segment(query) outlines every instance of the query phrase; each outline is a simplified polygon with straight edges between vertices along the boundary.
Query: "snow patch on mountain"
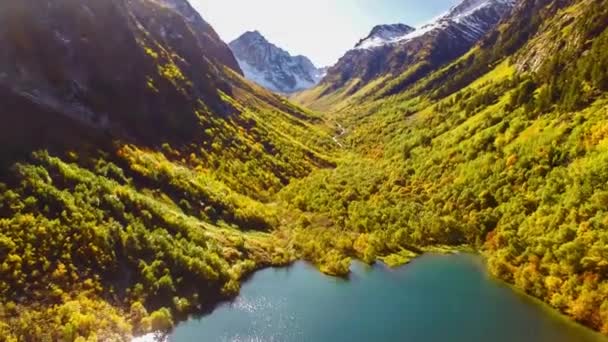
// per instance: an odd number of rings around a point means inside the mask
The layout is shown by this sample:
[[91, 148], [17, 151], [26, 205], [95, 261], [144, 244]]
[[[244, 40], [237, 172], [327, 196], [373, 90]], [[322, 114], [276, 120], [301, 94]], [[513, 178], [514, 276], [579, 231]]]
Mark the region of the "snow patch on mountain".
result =
[[450, 10], [450, 11], [445, 17], [456, 22], [466, 21], [468, 17], [474, 14], [478, 11], [484, 8], [496, 5], [514, 6], [516, 0], [464, 0], [464, 1]]
[[318, 69], [306, 56], [292, 56], [286, 51], [267, 41], [265, 37], [256, 31], [251, 32], [247, 32], [229, 44], [246, 78], [272, 91], [285, 94], [292, 93], [307, 89], [315, 86], [325, 75], [327, 69]]
[[373, 28], [371, 32], [368, 36], [357, 43], [354, 49], [368, 49], [386, 45], [399, 40], [404, 36], [414, 31], [414, 28], [404, 24], [394, 24], [390, 25], [379, 25]]
[[[358, 43], [355, 49], [371, 49], [386, 45], [400, 44], [422, 36], [428, 33], [436, 30], [445, 29], [452, 25], [458, 25], [458, 29], [471, 41], [478, 39], [488, 31], [487, 23], [481, 14], [485, 11], [496, 7], [511, 8], [515, 5], [515, 0], [464, 0], [444, 14], [417, 28], [404, 33], [383, 39], [379, 37], [366, 38]], [[387, 27], [392, 25], [383, 25]]]
[[293, 74], [293, 82], [286, 86], [278, 81], [276, 75], [270, 70], [262, 70], [261, 68], [254, 66], [243, 60], [236, 58], [246, 78], [263, 87], [275, 92], [282, 93], [291, 93], [314, 87], [319, 82], [321, 78], [315, 75], [313, 78], [305, 78], [298, 74]]

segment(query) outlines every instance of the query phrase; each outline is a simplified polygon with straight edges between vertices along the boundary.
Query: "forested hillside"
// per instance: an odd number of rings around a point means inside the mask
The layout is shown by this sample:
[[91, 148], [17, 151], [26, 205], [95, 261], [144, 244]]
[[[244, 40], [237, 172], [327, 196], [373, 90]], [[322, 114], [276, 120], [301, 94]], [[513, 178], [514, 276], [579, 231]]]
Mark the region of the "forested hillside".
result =
[[324, 112], [312, 112], [246, 81], [227, 46], [185, 0], [56, 0], [43, 2], [27, 0], [0, 5], [0, 108], [0, 341], [128, 341], [134, 335], [169, 329], [192, 313], [200, 313], [238, 293], [240, 282], [255, 270], [304, 258], [331, 275], [347, 275], [351, 258], [399, 266], [422, 252], [465, 248], [483, 253], [493, 274], [543, 300], [581, 322], [608, 335], [608, 3], [603, 0], [518, 0], [494, 28], [479, 36], [471, 49], [426, 65], [420, 74], [417, 62], [359, 84], [353, 92], [323, 98], [324, 84], [296, 98]]
[[[435, 245], [469, 245], [486, 254], [492, 273], [554, 306], [575, 319], [608, 334], [608, 226], [607, 205], [608, 158], [606, 127], [608, 111], [608, 29], [608, 3], [600, 0], [561, 1], [525, 0], [517, 3], [513, 13], [465, 55], [391, 96], [393, 86], [402, 87], [389, 79], [378, 86], [367, 88], [365, 96], [350, 98], [335, 104], [333, 117], [348, 130], [344, 144], [353, 150], [334, 170], [325, 170], [292, 184], [283, 194], [293, 207], [310, 213], [310, 218], [300, 227], [308, 233], [317, 231], [318, 239], [308, 245], [310, 256], [322, 261], [329, 249], [333, 259], [346, 255], [363, 255], [367, 261], [397, 253], [387, 261], [407, 260], [408, 252]], [[328, 228], [355, 234], [326, 233], [306, 227], [317, 221], [325, 222]], [[352, 236], [352, 243], [335, 240], [335, 236]]]
[[241, 279], [254, 270], [267, 265], [282, 265], [295, 259], [289, 240], [271, 232], [288, 216], [276, 202], [276, 192], [294, 178], [306, 176], [314, 169], [333, 166], [335, 143], [321, 118], [245, 81], [228, 48], [186, 1], [110, 0], [97, 1], [55, 0], [42, 5], [37, 1], [19, 1], [0, 5], [0, 17], [5, 24], [0, 30], [0, 100], [2, 168], [0, 174], [0, 341], [128, 341], [132, 335], [167, 329], [188, 314], [208, 309], [216, 302], [237, 294]]
[[[445, 14], [418, 28], [403, 31], [390, 39], [375, 38], [373, 42], [364, 43], [368, 37], [346, 53], [335, 65], [328, 69], [327, 74], [316, 88], [293, 96], [294, 100], [310, 107], [321, 110], [340, 109], [351, 103], [355, 103], [360, 100], [367, 100], [371, 94], [378, 93], [381, 88], [383, 95], [396, 95], [439, 68], [455, 60], [467, 52], [487, 34], [496, 28], [502, 19], [509, 16], [515, 4], [515, 0], [480, 0], [470, 1], [464, 0], [458, 3]], [[370, 36], [374, 35], [379, 26], [373, 30]]]

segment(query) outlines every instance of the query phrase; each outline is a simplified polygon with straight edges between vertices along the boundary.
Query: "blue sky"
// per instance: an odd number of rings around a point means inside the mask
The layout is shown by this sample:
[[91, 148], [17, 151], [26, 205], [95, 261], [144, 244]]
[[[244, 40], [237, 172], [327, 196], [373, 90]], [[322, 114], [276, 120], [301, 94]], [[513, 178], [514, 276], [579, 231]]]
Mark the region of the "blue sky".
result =
[[192, 4], [215, 29], [225, 41], [229, 42], [247, 30], [258, 30], [272, 42], [295, 55], [300, 54], [307, 56], [318, 66], [332, 65], [360, 39], [366, 36], [376, 24], [403, 23], [416, 27], [442, 14], [459, 1], [457, 0], [190, 0]]

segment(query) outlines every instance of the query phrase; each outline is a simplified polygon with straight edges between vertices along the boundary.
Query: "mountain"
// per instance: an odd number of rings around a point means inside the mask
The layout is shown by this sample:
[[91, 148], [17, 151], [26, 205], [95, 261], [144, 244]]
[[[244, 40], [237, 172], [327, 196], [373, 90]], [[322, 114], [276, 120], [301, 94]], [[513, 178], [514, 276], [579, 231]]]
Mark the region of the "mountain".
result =
[[0, 121], [0, 304], [0, 341], [129, 341], [132, 335], [170, 328], [173, 323], [237, 294], [241, 278], [259, 267], [288, 263], [293, 257], [292, 248], [271, 233], [284, 218], [275, 204], [278, 191], [295, 178], [304, 177], [317, 168], [331, 167], [335, 144], [322, 118], [246, 81], [228, 46], [185, 0], [27, 0], [0, 4]]
[[228, 47], [185, 1], [137, 0], [23, 0], [0, 5], [0, 214], [0, 341], [130, 341], [133, 336], [153, 331], [169, 332], [174, 325], [237, 295], [242, 281], [259, 268], [286, 265], [303, 258], [330, 275], [348, 276], [352, 258], [398, 267], [422, 253], [466, 251], [482, 254], [492, 275], [541, 300], [575, 320], [608, 335], [608, 123], [608, 7], [605, 0], [561, 0], [465, 1], [429, 26], [402, 35], [378, 28], [376, 37], [390, 37], [381, 44], [352, 50], [352, 75], [337, 92], [331, 88], [340, 68], [333, 68], [320, 86], [300, 94], [325, 113], [309, 111], [246, 80]]
[[[372, 84], [376, 87], [392, 80], [393, 88], [387, 90], [385, 95], [400, 92], [434, 70], [466, 53], [472, 46], [497, 25], [504, 16], [508, 15], [514, 4], [514, 0], [465, 0], [434, 21], [413, 31], [407, 26], [382, 26], [375, 28], [369, 36], [358, 43], [355, 48], [347, 52], [337, 63], [329, 69], [326, 76], [318, 86], [295, 97], [296, 101], [309, 105], [325, 107], [325, 104], [349, 97], [363, 89], [368, 90], [367, 84]], [[373, 31], [378, 31], [390, 39], [384, 39]], [[398, 79], [406, 70], [408, 75]]]
[[324, 75], [324, 70], [315, 67], [311, 61], [305, 56], [292, 56], [286, 51], [272, 44], [263, 36], [257, 31], [245, 33], [229, 44], [241, 67], [244, 73], [245, 77], [272, 91], [285, 94], [292, 93], [310, 88], [316, 85]]
[[[185, 0], [139, 1], [102, 1], [86, 4], [79, 1], [63, 0], [41, 4], [45, 11], [33, 7], [31, 0], [2, 6], [1, 14], [6, 24], [0, 32], [0, 41], [4, 47], [0, 53], [0, 86], [20, 100], [60, 115], [56, 120], [67, 120], [97, 131], [108, 131], [153, 143], [165, 140], [192, 138], [197, 118], [193, 110], [204, 107], [220, 112], [227, 112], [226, 107], [217, 91], [231, 92], [225, 76], [224, 66], [237, 73], [241, 72], [231, 52], [212, 29]], [[38, 121], [26, 115], [15, 118], [17, 126]], [[179, 119], [167, 112], [182, 113]], [[105, 39], [100, 36], [101, 30], [105, 30]], [[186, 75], [201, 75], [186, 79]]]
[[416, 30], [414, 28], [404, 24], [394, 24], [390, 25], [379, 25], [373, 28], [369, 35], [360, 41], [356, 44], [355, 48], [360, 49], [364, 49], [371, 48], [384, 45], [389, 44], [395, 41], [401, 40], [404, 36]]
[[[390, 264], [406, 264], [416, 252], [432, 250], [438, 245], [467, 246], [484, 255], [491, 274], [540, 299], [580, 323], [608, 335], [608, 184], [608, 136], [605, 132], [608, 103], [608, 3], [603, 0], [517, 0], [494, 28], [486, 32], [467, 52], [412, 79], [412, 69], [369, 82], [353, 95], [331, 93], [328, 98], [311, 98], [313, 104], [328, 108], [327, 115], [342, 126], [341, 144], [353, 155], [339, 162], [336, 168], [313, 173], [305, 179], [296, 181], [285, 191], [293, 206], [312, 214], [307, 221], [329, 220], [337, 233], [327, 233], [327, 228], [318, 229], [308, 238], [325, 236], [316, 246], [335, 246], [327, 252], [311, 247], [310, 251], [319, 263], [355, 253], [371, 263], [378, 258]], [[450, 18], [465, 19], [468, 23], [480, 21], [468, 15], [487, 2], [467, 1], [451, 12]], [[451, 19], [428, 27], [438, 35], [443, 22], [456, 29]], [[352, 245], [345, 242], [345, 231], [353, 232]], [[391, 47], [378, 47], [371, 50], [386, 51]], [[481, 10], [492, 14], [492, 5]]]

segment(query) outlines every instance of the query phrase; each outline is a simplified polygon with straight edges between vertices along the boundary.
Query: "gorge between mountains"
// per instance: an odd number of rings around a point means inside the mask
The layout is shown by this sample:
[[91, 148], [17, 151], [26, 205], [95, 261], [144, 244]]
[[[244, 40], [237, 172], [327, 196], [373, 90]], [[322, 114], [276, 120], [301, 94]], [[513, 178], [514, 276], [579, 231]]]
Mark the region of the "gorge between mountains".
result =
[[416, 28], [403, 24], [378, 25], [330, 68], [317, 68], [307, 57], [290, 55], [253, 30], [228, 45], [187, 0], [22, 0], [0, 4], [0, 117], [0, 341], [141, 341], [157, 337], [168, 341], [527, 341], [554, 342], [605, 341], [608, 334], [608, 3], [604, 0], [464, 0], [429, 23]]

